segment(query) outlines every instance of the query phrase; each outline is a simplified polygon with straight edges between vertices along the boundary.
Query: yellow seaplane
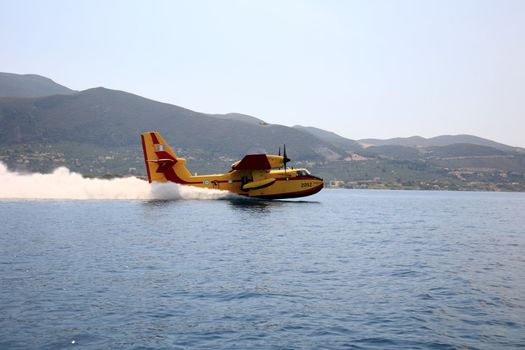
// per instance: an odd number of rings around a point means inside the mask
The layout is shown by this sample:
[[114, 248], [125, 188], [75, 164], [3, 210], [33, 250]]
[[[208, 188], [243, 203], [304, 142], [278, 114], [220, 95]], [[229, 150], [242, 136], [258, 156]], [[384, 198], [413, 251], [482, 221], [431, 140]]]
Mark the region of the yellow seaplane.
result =
[[283, 155], [279, 155], [251, 154], [247, 155], [241, 160], [232, 165], [232, 170], [224, 174], [198, 175], [192, 175], [185, 165], [186, 159], [177, 157], [171, 148], [158, 132], [143, 132], [141, 138], [148, 178], [148, 182], [173, 182], [179, 184], [211, 189], [226, 190], [244, 196], [266, 199], [275, 199], [294, 198], [312, 195], [320, 191], [323, 187], [323, 180], [310, 174], [307, 169], [287, 169], [286, 165], [290, 160], [286, 155], [286, 150], [284, 146]]

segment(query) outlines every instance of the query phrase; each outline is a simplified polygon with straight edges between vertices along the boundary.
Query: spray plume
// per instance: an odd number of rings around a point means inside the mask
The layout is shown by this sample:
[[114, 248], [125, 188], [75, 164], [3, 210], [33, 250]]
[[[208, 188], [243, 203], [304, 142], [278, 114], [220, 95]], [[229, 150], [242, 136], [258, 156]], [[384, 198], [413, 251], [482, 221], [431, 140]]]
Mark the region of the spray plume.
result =
[[4, 164], [0, 162], [0, 199], [74, 199], [78, 200], [97, 199], [127, 199], [156, 200], [201, 199], [220, 199], [232, 197], [231, 192], [184, 186], [172, 183], [152, 184], [135, 177], [131, 177], [111, 179], [89, 179], [64, 167], [58, 168], [49, 174], [34, 173], [24, 174], [9, 171]]

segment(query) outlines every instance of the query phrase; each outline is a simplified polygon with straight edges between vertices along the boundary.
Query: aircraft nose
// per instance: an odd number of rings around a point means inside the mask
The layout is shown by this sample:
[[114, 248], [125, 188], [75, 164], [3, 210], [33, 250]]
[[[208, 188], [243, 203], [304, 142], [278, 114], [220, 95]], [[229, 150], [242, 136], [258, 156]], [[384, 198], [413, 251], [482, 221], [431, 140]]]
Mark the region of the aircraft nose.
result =
[[315, 187], [319, 187], [317, 188], [322, 189], [324, 186], [324, 182], [322, 178], [316, 177], [314, 175], [314, 181]]
[[324, 183], [322, 179], [316, 178], [314, 182], [314, 185], [312, 189], [312, 194], [318, 193], [320, 191], [324, 188]]

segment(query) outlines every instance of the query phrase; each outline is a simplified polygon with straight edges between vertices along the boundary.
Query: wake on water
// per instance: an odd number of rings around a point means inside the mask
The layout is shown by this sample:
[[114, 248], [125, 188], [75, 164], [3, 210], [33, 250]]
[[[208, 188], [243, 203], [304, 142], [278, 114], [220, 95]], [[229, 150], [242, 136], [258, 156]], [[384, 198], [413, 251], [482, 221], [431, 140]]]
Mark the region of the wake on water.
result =
[[0, 199], [73, 199], [77, 200], [100, 199], [116, 200], [114, 199], [167, 200], [194, 199], [225, 199], [235, 197], [231, 192], [184, 186], [172, 183], [156, 183], [152, 184], [135, 177], [118, 178], [109, 180], [84, 178], [81, 174], [75, 173], [64, 167], [58, 168], [49, 174], [33, 173], [25, 174], [9, 171], [4, 164], [0, 162]]

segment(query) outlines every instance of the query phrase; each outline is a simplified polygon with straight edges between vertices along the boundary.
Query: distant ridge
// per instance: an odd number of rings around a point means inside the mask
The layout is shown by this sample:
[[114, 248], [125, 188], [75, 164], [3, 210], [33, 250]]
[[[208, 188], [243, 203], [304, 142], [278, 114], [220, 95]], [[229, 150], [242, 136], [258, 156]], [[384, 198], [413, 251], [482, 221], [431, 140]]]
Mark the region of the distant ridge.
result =
[[357, 140], [364, 146], [392, 146], [419, 147], [423, 148], [430, 147], [434, 147], [449, 146], [455, 144], [470, 144], [491, 147], [506, 152], [515, 152], [524, 153], [525, 149], [518, 147], [514, 147], [499, 143], [494, 141], [471, 135], [463, 134], [458, 135], [443, 135], [430, 138], [424, 138], [420, 136], [416, 136], [401, 138], [402, 137], [387, 139], [375, 139], [373, 138]]
[[48, 78], [34, 74], [29, 74], [21, 75], [17, 74], [0, 72], [0, 97], [38, 97], [61, 94], [62, 95], [69, 95], [77, 92], [59, 84]]
[[210, 114], [210, 116], [217, 117], [222, 119], [226, 119], [230, 120], [239, 121], [245, 122], [258, 125], [264, 125], [268, 124], [264, 121], [258, 118], [251, 116], [243, 114], [237, 113], [228, 113], [226, 114]]
[[341, 136], [333, 132], [313, 127], [296, 125], [294, 128], [308, 133], [324, 141], [329, 142], [345, 150], [350, 151], [356, 151], [361, 149], [363, 147], [359, 143], [355, 141]]

